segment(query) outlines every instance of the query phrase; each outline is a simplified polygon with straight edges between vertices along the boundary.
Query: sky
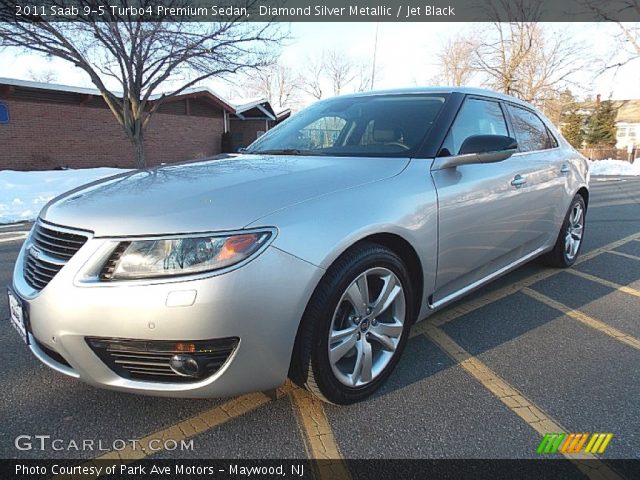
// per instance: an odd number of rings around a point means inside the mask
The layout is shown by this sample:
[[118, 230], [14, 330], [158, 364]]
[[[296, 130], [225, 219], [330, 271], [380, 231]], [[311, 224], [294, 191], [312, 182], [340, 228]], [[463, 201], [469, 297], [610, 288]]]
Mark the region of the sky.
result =
[[[378, 23], [377, 59], [375, 89], [428, 85], [437, 72], [435, 55], [446, 41], [457, 34], [487, 28], [489, 24], [439, 23], [383, 23]], [[281, 50], [281, 62], [295, 67], [325, 49], [334, 49], [345, 53], [361, 63], [371, 63], [377, 23], [290, 23], [292, 38]], [[91, 87], [91, 82], [83, 72], [61, 60], [43, 58], [38, 55], [7, 49], [0, 52], [0, 76], [31, 80], [31, 72], [52, 71], [56, 77], [55, 83], [78, 86]], [[575, 77], [576, 84], [571, 88], [580, 96], [601, 94], [603, 98], [623, 99], [640, 98], [640, 59], [625, 66], [600, 75], [584, 71]], [[558, 29], [568, 34], [596, 57], [614, 59], [617, 47], [614, 34], [618, 32], [616, 25], [601, 23], [553, 23], [544, 26], [551, 29]], [[204, 84], [226, 97], [233, 91], [229, 83], [218, 80], [210, 80]]]

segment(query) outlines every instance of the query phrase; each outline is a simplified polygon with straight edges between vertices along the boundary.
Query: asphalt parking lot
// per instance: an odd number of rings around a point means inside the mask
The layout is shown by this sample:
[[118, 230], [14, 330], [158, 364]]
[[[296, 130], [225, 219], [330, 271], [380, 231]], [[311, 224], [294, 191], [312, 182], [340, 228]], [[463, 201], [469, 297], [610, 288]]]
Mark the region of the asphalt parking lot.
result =
[[[287, 384], [275, 392], [253, 394], [231, 399], [193, 400], [152, 398], [95, 389], [44, 367], [29, 352], [9, 323], [5, 298], [0, 303], [0, 414], [3, 426], [0, 432], [0, 458], [141, 458], [395, 458], [539, 458], [536, 450], [545, 432], [612, 432], [613, 438], [600, 459], [640, 458], [640, 253], [640, 178], [593, 179], [586, 233], [580, 260], [571, 270], [546, 269], [534, 261], [415, 326], [402, 362], [382, 390], [371, 399], [355, 406], [339, 407], [321, 404], [302, 391]], [[43, 435], [70, 440], [99, 439], [109, 446], [116, 439], [140, 439], [144, 445], [154, 438], [193, 439], [193, 451], [90, 451], [17, 450], [13, 442], [18, 435]], [[0, 234], [0, 285], [8, 284], [21, 240]]]

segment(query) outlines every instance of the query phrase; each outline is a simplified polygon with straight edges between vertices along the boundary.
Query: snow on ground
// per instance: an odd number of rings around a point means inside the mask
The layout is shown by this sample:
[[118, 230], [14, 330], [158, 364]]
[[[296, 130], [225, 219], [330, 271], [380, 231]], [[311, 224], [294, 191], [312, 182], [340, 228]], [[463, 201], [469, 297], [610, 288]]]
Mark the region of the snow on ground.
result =
[[34, 220], [43, 206], [50, 200], [56, 196], [83, 184], [105, 177], [124, 172], [126, 169], [106, 168], [94, 168], [90, 169], [41, 171], [25, 171], [0, 170], [0, 224], [24, 221]]
[[626, 161], [607, 159], [609, 160], [589, 161], [589, 167], [591, 175], [633, 175], [637, 176], [640, 175], [640, 158], [633, 164]]
[[[34, 220], [43, 206], [51, 199], [60, 194], [86, 183], [105, 177], [120, 173], [127, 170], [112, 168], [94, 168], [89, 169], [42, 171], [34, 171], [28, 172], [5, 170], [0, 170], [0, 224], [24, 221]], [[625, 161], [608, 159], [610, 160], [589, 161], [591, 175], [633, 175], [640, 176], [640, 160], [632, 164]]]

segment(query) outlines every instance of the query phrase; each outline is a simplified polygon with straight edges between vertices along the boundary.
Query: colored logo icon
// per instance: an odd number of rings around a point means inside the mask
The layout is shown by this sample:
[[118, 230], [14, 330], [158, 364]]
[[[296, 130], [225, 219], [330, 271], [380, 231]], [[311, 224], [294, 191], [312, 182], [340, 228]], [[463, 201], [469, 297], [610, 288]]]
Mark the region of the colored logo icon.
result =
[[579, 453], [581, 452], [595, 454], [603, 454], [613, 436], [613, 433], [548, 433], [543, 438], [537, 450], [537, 454], [550, 454]]

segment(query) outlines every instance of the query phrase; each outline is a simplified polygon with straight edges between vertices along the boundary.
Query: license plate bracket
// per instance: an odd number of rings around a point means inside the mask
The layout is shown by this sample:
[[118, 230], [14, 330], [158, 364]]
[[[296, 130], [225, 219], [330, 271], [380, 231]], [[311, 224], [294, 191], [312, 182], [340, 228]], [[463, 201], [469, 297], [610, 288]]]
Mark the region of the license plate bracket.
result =
[[7, 292], [9, 305], [10, 321], [15, 330], [18, 332], [25, 344], [29, 344], [26, 316], [26, 309], [24, 303], [21, 298], [17, 295], [8, 287]]

